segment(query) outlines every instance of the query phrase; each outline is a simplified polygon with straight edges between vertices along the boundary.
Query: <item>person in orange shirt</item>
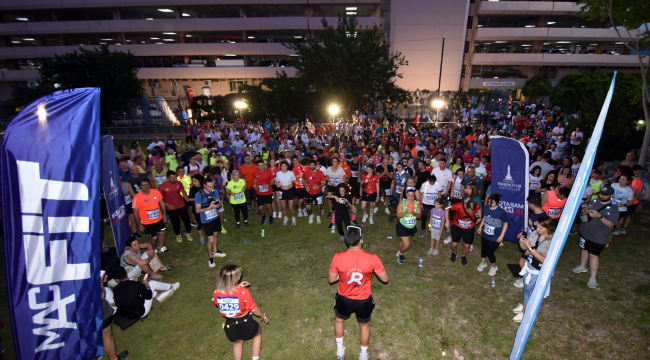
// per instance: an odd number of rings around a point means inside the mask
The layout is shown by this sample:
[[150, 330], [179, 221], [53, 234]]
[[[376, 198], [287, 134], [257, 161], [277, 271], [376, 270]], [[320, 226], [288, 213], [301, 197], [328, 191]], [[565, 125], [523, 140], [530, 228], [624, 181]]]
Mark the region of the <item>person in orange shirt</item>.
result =
[[166, 206], [162, 196], [158, 190], [152, 189], [148, 179], [144, 178], [139, 181], [140, 192], [135, 195], [132, 202], [132, 208], [139, 211], [134, 211], [134, 215], [139, 231], [147, 234], [151, 237], [153, 246], [156, 247], [156, 252], [163, 252], [168, 253], [169, 251], [164, 245], [165, 238], [167, 217], [166, 212]]
[[239, 166], [239, 171], [240, 175], [246, 182], [245, 198], [247, 199], [247, 204], [250, 211], [252, 204], [256, 197], [256, 190], [254, 186], [254, 172], [258, 169], [256, 165], [252, 163], [251, 155], [246, 155], [244, 158], [244, 164]]

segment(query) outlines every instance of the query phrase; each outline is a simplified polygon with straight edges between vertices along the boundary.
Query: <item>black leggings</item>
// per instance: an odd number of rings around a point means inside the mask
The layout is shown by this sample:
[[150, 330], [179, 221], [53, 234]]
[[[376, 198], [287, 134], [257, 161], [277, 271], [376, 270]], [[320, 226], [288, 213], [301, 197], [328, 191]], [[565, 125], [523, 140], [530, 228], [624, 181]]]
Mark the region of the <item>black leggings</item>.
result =
[[494, 264], [496, 262], [496, 258], [495, 253], [499, 246], [499, 243], [490, 241], [484, 237], [482, 235], [481, 240], [481, 258], [485, 258], [487, 257], [490, 261], [491, 264]]
[[240, 210], [243, 215], [245, 221], [249, 220], [248, 219], [248, 208], [246, 202], [239, 204], [231, 204], [234, 211], [235, 219], [238, 224], [240, 221], [240, 216], [239, 211], [240, 213]]
[[434, 207], [434, 205], [432, 205], [422, 204], [422, 206], [421, 227], [423, 231], [427, 229], [427, 223], [429, 219], [430, 212]]
[[182, 220], [185, 227], [186, 233], [191, 233], [190, 217], [187, 208], [183, 206], [183, 208], [172, 210], [168, 210], [167, 213], [172, 224], [173, 230], [176, 235], [180, 235], [180, 220]]
[[350, 216], [348, 211], [340, 211], [342, 212], [337, 211], [336, 213], [335, 211], [335, 221], [338, 231], [342, 237], [345, 233], [343, 226], [342, 227], [344, 221], [346, 225], [345, 230], [350, 225], [351, 221]]

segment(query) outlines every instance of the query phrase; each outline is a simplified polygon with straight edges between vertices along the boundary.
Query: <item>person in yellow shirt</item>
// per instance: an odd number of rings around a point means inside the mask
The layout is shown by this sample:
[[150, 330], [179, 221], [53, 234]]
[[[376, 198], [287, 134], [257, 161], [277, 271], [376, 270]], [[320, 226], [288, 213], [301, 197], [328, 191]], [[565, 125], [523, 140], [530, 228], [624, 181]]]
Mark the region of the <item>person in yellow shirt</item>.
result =
[[168, 149], [167, 154], [165, 157], [165, 164], [169, 170], [174, 171], [176, 171], [178, 167], [178, 162], [176, 156], [173, 149]]
[[189, 193], [190, 187], [192, 184], [192, 178], [185, 173], [185, 168], [183, 167], [178, 167], [176, 171], [177, 175], [177, 180], [183, 184], [184, 190], [185, 190], [188, 195]]
[[197, 144], [198, 149], [195, 151], [202, 155], [203, 161], [206, 165], [207, 164], [209, 163], [208, 150], [203, 146], [202, 142], [199, 141]]
[[244, 225], [249, 227], [248, 218], [248, 211], [245, 194], [246, 188], [246, 180], [240, 177], [239, 170], [233, 170], [232, 175], [231, 173], [232, 178], [226, 185], [226, 196], [229, 200], [235, 214], [236, 228], [240, 228], [240, 210], [244, 218]]

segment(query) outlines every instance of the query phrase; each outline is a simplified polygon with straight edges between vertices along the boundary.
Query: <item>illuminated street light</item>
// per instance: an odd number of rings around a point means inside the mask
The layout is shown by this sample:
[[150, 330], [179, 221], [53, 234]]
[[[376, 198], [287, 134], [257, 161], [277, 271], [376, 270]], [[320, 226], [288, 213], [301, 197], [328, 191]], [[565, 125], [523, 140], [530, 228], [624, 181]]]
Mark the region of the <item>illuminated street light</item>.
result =
[[239, 109], [240, 115], [240, 119], [244, 119], [242, 117], [242, 109], [246, 107], [246, 104], [242, 101], [238, 101], [234, 104], [237, 109]]
[[444, 107], [444, 101], [440, 100], [434, 100], [432, 103], [433, 107], [435, 107], [437, 111], [436, 120], [437, 121], [439, 121], [439, 110], [443, 105]]
[[332, 122], [334, 122], [334, 116], [339, 113], [340, 109], [339, 106], [333, 104], [329, 107], [329, 111], [332, 116]]

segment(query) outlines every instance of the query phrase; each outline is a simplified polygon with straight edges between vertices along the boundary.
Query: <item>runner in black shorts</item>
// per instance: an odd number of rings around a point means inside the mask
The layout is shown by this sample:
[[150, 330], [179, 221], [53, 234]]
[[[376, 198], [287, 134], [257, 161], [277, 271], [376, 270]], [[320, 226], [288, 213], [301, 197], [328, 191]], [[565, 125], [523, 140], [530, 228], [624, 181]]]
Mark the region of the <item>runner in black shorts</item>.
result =
[[[481, 216], [480, 208], [477, 202], [469, 201], [471, 202], [463, 202], [455, 204], [449, 208], [445, 209], [446, 228], [451, 230], [452, 243], [451, 246], [452, 254], [450, 260], [452, 263], [456, 263], [458, 245], [462, 238], [464, 245], [461, 257], [461, 264], [466, 267], [467, 263], [466, 256], [470, 251], [470, 247], [473, 243], [474, 237], [476, 217], [477, 213]], [[453, 225], [450, 225], [449, 216], [449, 211], [455, 211], [455, 216], [453, 221]]]
[[350, 318], [351, 314], [355, 313], [360, 329], [360, 337], [361, 351], [359, 360], [368, 360], [368, 348], [370, 336], [370, 329], [369, 324], [375, 305], [371, 293], [371, 280], [373, 272], [382, 283], [386, 283], [389, 279], [382, 263], [378, 256], [362, 250], [363, 242], [363, 233], [360, 227], [348, 226], [344, 240], [349, 249], [334, 255], [329, 269], [328, 280], [330, 284], [338, 283], [338, 291], [335, 297], [334, 305], [335, 319], [335, 333], [337, 348], [337, 359], [345, 359], [345, 349], [343, 345], [343, 338], [345, 329], [344, 321]]
[[382, 163], [376, 167], [376, 172], [379, 177], [379, 196], [384, 199], [385, 205], [386, 206], [385, 210], [386, 214], [390, 215], [390, 212], [388, 208], [390, 200], [392, 179], [394, 174], [394, 169], [392, 165], [389, 165], [389, 156], [385, 155], [382, 159]]

